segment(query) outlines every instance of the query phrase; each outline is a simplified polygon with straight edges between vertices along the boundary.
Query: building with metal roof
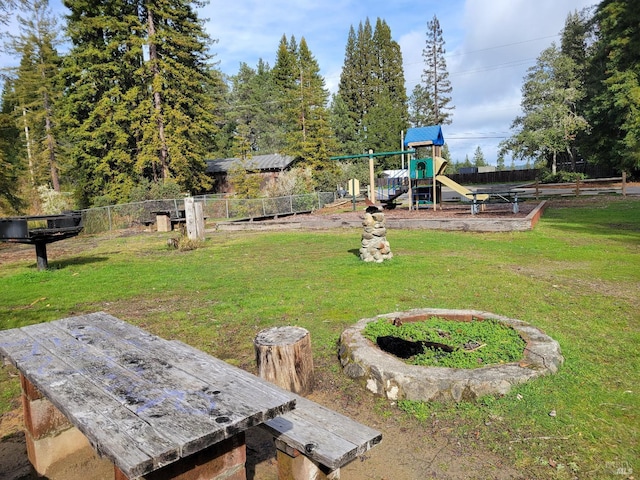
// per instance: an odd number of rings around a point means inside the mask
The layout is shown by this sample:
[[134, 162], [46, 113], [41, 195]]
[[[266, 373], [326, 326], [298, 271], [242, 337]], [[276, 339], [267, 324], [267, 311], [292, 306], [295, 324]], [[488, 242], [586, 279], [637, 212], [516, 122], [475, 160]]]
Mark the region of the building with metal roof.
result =
[[249, 172], [261, 174], [265, 179], [276, 177], [281, 172], [288, 170], [294, 165], [296, 158], [290, 155], [272, 154], [267, 155], [259, 155], [251, 157], [244, 162], [238, 158], [230, 158], [210, 160], [205, 160], [206, 164], [206, 173], [214, 179], [214, 192], [219, 193], [227, 192], [229, 188], [227, 181], [227, 173], [232, 169], [235, 164], [242, 164]]

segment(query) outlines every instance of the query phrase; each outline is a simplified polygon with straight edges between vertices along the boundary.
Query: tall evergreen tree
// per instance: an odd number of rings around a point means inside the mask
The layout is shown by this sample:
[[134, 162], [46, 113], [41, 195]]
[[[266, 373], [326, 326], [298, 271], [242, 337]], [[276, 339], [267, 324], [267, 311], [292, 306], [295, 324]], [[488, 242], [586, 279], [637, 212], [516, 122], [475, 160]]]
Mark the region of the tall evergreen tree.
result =
[[152, 121], [144, 125], [142, 131], [144, 149], [138, 156], [138, 165], [151, 166], [158, 160], [162, 179], [174, 178], [186, 191], [197, 192], [210, 187], [210, 181], [205, 172], [204, 158], [212, 145], [215, 132], [216, 119], [213, 114], [216, 109], [206, 89], [211, 80], [207, 63], [210, 59], [207, 49], [210, 41], [190, 2], [167, 0], [143, 0], [139, 8], [146, 23], [146, 40], [149, 50], [149, 59], [144, 73], [149, 74], [153, 105]]
[[473, 162], [474, 166], [478, 167], [487, 165], [485, 159], [484, 154], [480, 146], [477, 146], [476, 150], [474, 151]]
[[[340, 79], [338, 92], [332, 104], [334, 111], [334, 124], [340, 119], [339, 129], [334, 127], [343, 149], [353, 153], [357, 152], [361, 153], [363, 146], [359, 143], [358, 134], [360, 127], [361, 119], [359, 101], [363, 94], [362, 88], [359, 77], [359, 71], [357, 67], [356, 38], [356, 34], [352, 25], [348, 33], [345, 51], [345, 57]], [[342, 116], [344, 112], [348, 116]]]
[[242, 145], [241, 150], [253, 151], [257, 149], [257, 133], [254, 128], [255, 114], [261, 106], [256, 104], [256, 99], [253, 87], [256, 72], [244, 62], [242, 62], [238, 72], [232, 79], [232, 111], [228, 119], [233, 121], [234, 127], [234, 149], [238, 148], [238, 140]]
[[329, 112], [327, 108], [329, 93], [326, 89], [324, 79], [320, 74], [320, 67], [309, 49], [304, 36], [300, 43], [298, 57], [300, 72], [300, 94], [301, 110], [299, 127], [302, 132], [302, 156], [307, 164], [315, 171], [333, 167], [335, 163], [329, 163], [329, 157], [336, 153], [336, 145], [329, 126]]
[[590, 135], [585, 139], [583, 149], [592, 161], [613, 167], [617, 170], [640, 170], [640, 55], [640, 10], [636, 2], [628, 0], [603, 0], [597, 7], [594, 20], [596, 40], [590, 56], [587, 84], [585, 113], [592, 127]]
[[334, 117], [336, 108], [346, 108], [351, 116], [341, 122], [352, 134], [349, 139], [342, 133], [341, 143], [355, 150], [350, 153], [362, 152], [369, 149], [380, 151], [396, 150], [399, 143], [400, 132], [408, 126], [407, 100], [400, 47], [392, 38], [390, 28], [384, 20], [377, 18], [375, 30], [372, 29], [369, 19], [359, 25], [357, 32], [351, 27], [348, 35], [344, 62], [337, 98], [339, 102], [334, 105]]
[[312, 54], [304, 37], [297, 43], [293, 35], [288, 42], [284, 35], [279, 45], [276, 62], [272, 71], [272, 79], [281, 107], [281, 118], [280, 125], [283, 129], [285, 144], [283, 151], [300, 159], [303, 165], [311, 167], [314, 172], [330, 167], [327, 158], [335, 152], [334, 141], [329, 125], [329, 113], [327, 109], [328, 94], [317, 61]]
[[[386, 22], [378, 17], [373, 37], [373, 44], [375, 56], [373, 79], [375, 87], [374, 104], [371, 108], [366, 118], [369, 147], [378, 151], [397, 151], [400, 141], [400, 132], [406, 130], [408, 123], [407, 96], [406, 92], [401, 50], [399, 44], [392, 39], [390, 28]], [[398, 156], [394, 159], [387, 157], [382, 162], [382, 168], [398, 168], [400, 164], [400, 157]]]
[[298, 107], [300, 103], [300, 94], [297, 82], [300, 76], [297, 58], [297, 43], [294, 36], [291, 37], [289, 42], [284, 34], [279, 44], [276, 56], [276, 60], [272, 72], [272, 76], [275, 93], [275, 99], [278, 104], [278, 109], [279, 137], [276, 142], [282, 145], [284, 153], [294, 153], [293, 149], [289, 149], [291, 142], [291, 136], [296, 135], [299, 111]]
[[13, 80], [5, 82], [0, 102], [0, 215], [6, 215], [12, 213], [19, 213], [24, 206], [24, 202], [21, 197], [21, 187], [24, 169], [24, 163], [21, 156], [22, 144], [20, 140], [20, 131], [15, 122], [15, 110], [17, 106], [13, 94]]
[[157, 180], [149, 171], [136, 171], [137, 152], [142, 149], [141, 125], [149, 121], [150, 114], [141, 115], [140, 104], [147, 99], [149, 76], [135, 76], [144, 65], [143, 52], [143, 38], [135, 36], [146, 30], [138, 15], [136, 6], [124, 0], [85, 2], [77, 0], [63, 0], [70, 13], [67, 17], [67, 29], [72, 45], [63, 65], [62, 75], [65, 80], [65, 96], [63, 100], [65, 129], [69, 134], [71, 146], [70, 159], [79, 200], [82, 205], [91, 205], [97, 197], [103, 197], [102, 203], [127, 199], [138, 178], [144, 176]]
[[217, 123], [210, 87], [214, 81], [207, 65], [209, 58], [206, 52], [209, 40], [189, 2], [183, 1], [153, 0], [102, 0], [88, 3], [80, 0], [64, 0], [71, 13], [68, 17], [68, 32], [73, 45], [65, 65], [64, 76], [66, 80], [65, 117], [68, 129], [72, 136], [74, 171], [85, 202], [104, 194], [114, 200], [125, 200], [138, 179], [145, 177], [160, 182], [172, 179], [178, 183], [183, 191], [199, 192], [208, 187], [209, 180], [205, 173], [204, 157], [210, 148], [214, 148], [214, 136]]
[[414, 88], [409, 99], [409, 123], [414, 127], [435, 125], [437, 123], [434, 111], [434, 105], [427, 89], [422, 84], [418, 83]]
[[422, 53], [425, 64], [422, 79], [427, 96], [426, 100], [421, 98], [419, 103], [422, 109], [431, 107], [432, 113], [426, 117], [433, 120], [433, 125], [451, 124], [452, 111], [454, 108], [451, 104], [451, 96], [452, 89], [446, 65], [443, 33], [438, 18], [434, 15], [433, 19], [427, 23], [426, 45]]
[[340, 94], [334, 94], [332, 98], [330, 109], [330, 124], [336, 143], [336, 149], [344, 155], [350, 154], [361, 153], [360, 146], [357, 140], [357, 132], [356, 123], [354, 119], [353, 112], [348, 109], [348, 106]]
[[20, 12], [17, 17], [20, 28], [20, 33], [12, 35], [7, 43], [10, 52], [21, 57], [20, 65], [16, 73], [16, 82], [12, 84], [16, 103], [17, 122], [24, 128], [25, 140], [26, 152], [31, 174], [32, 187], [43, 184], [50, 184], [56, 192], [60, 192], [59, 155], [59, 143], [57, 137], [55, 103], [62, 93], [57, 81], [61, 60], [55, 48], [61, 41], [57, 27], [57, 21], [49, 9], [48, 0], [21, 0], [19, 4]]

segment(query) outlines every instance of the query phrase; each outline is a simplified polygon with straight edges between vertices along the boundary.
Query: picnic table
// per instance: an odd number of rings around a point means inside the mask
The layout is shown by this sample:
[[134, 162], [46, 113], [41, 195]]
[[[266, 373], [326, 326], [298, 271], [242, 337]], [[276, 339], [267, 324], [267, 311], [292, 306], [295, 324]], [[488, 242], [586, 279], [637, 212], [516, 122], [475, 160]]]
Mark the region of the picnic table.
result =
[[[191, 468], [225, 468], [220, 474], [226, 478], [244, 478], [244, 432], [250, 427], [261, 424], [293, 409], [296, 403], [295, 396], [251, 374], [178, 341], [165, 340], [103, 312], [99, 312], [0, 332], [0, 355], [9, 359], [19, 370], [23, 387], [23, 399], [29, 458], [41, 475], [48, 466], [40, 464], [38, 455], [51, 455], [38, 449], [50, 449], [58, 436], [51, 434], [43, 446], [37, 446], [51, 420], [35, 419], [34, 411], [43, 412], [38, 395], [50, 403], [80, 431], [99, 454], [111, 460], [115, 466], [115, 478], [179, 478], [165, 472], [168, 468], [179, 473]], [[153, 472], [161, 475], [146, 477]]]
[[[487, 190], [485, 191], [472, 191], [467, 194], [473, 196], [471, 207], [471, 213], [474, 215], [479, 213], [481, 204], [491, 202], [491, 197], [497, 197], [498, 202], [510, 203], [512, 206], [512, 212], [515, 214], [519, 212], [518, 193], [522, 193], [522, 191], [512, 190], [505, 191]], [[488, 199], [484, 201], [479, 201], [477, 197], [483, 195], [488, 195]]]
[[174, 224], [185, 223], [186, 221], [186, 213], [185, 209], [163, 209], [161, 210], [154, 210], [150, 212], [156, 216], [156, 227], [158, 232], [168, 232], [172, 230]]

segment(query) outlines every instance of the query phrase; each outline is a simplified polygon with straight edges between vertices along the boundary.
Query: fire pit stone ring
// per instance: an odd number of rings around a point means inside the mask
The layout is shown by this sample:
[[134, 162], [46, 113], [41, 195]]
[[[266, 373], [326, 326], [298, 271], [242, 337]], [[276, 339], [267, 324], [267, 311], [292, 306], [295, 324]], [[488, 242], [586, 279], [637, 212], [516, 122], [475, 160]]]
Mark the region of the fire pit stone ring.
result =
[[[421, 309], [402, 311], [359, 320], [355, 325], [343, 331], [339, 345], [339, 357], [345, 374], [351, 378], [364, 380], [368, 390], [378, 395], [385, 395], [389, 400], [440, 401], [472, 401], [484, 395], [503, 395], [509, 392], [512, 386], [544, 375], [556, 373], [564, 361], [558, 342], [526, 322], [477, 310]], [[372, 342], [363, 336], [362, 331], [368, 323], [382, 318], [399, 319], [404, 323], [424, 320], [435, 317], [458, 321], [470, 321], [474, 319], [492, 319], [511, 326], [527, 342], [520, 362], [492, 365], [474, 369], [462, 369], [409, 365], [398, 358], [381, 350]]]

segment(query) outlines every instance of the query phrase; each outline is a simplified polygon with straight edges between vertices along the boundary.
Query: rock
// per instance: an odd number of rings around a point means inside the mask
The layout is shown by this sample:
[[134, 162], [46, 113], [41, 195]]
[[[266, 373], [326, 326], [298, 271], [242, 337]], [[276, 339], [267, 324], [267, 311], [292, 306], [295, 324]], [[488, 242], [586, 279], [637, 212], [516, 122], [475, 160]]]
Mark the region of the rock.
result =
[[385, 217], [383, 212], [367, 212], [364, 217], [363, 224], [363, 231], [361, 239], [360, 257], [363, 261], [381, 263], [385, 260], [392, 258], [392, 254], [389, 242], [386, 239]]

